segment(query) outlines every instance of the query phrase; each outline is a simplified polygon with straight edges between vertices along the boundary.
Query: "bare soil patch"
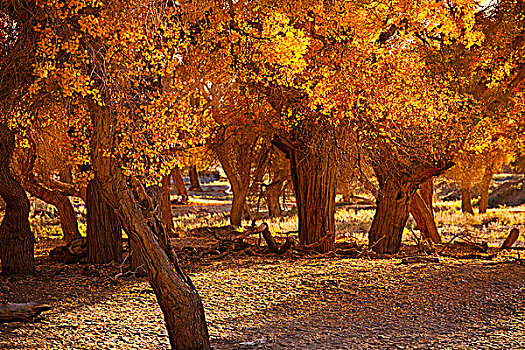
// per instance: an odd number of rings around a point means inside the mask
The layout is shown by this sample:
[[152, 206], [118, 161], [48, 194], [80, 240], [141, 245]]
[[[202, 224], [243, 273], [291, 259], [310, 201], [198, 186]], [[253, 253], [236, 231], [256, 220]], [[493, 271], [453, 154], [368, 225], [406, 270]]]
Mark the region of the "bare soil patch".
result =
[[[237, 257], [230, 255], [219, 261], [203, 259], [183, 263], [203, 298], [213, 346], [219, 349], [525, 349], [525, 266], [506, 252], [491, 261], [463, 259], [439, 258], [437, 263], [426, 260], [403, 263], [401, 258], [385, 259], [370, 259], [267, 257]], [[43, 314], [41, 322], [0, 324], [0, 349], [169, 349], [161, 313], [152, 290], [145, 279], [125, 278], [113, 279], [120, 270], [118, 266], [64, 265], [50, 262], [45, 253], [58, 242], [46, 240], [38, 243], [38, 274], [30, 278], [2, 280], [2, 299], [12, 302], [36, 301], [50, 304], [55, 308]]]

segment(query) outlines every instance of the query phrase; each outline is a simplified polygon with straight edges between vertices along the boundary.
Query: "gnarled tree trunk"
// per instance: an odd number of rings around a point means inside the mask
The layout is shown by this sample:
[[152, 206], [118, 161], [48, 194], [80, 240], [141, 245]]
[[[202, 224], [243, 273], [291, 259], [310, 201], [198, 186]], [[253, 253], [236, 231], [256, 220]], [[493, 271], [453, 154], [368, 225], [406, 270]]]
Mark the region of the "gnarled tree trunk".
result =
[[491, 171], [487, 169], [485, 172], [483, 177], [479, 185], [480, 192], [479, 207], [479, 213], [482, 214], [487, 212], [488, 206], [489, 193], [490, 185], [493, 175], [492, 171]]
[[179, 267], [173, 252], [169, 250], [168, 242], [158, 240], [164, 236], [161, 231], [163, 226], [154, 225], [152, 221], [156, 221], [156, 216], [150, 219], [146, 217], [139, 202], [140, 198], [136, 186], [132, 186], [125, 178], [116, 160], [112, 157], [105, 155], [111, 151], [114, 129], [115, 119], [108, 107], [100, 107], [94, 103], [90, 105], [93, 128], [93, 133], [91, 143], [93, 167], [101, 183], [100, 192], [116, 211], [126, 231], [143, 257], [150, 283], [156, 295], [159, 304], [163, 312], [171, 346], [175, 350], [205, 350], [210, 349], [208, 330], [206, 325], [203, 306], [200, 298], [191, 281]]
[[291, 177], [295, 195], [298, 214], [298, 232], [300, 243], [322, 253], [333, 250], [335, 242], [335, 211], [336, 173], [335, 158], [330, 151], [323, 151], [324, 144], [320, 140], [319, 149], [311, 149], [305, 144], [299, 141], [294, 145], [290, 141], [280, 137], [274, 137], [272, 144], [285, 153], [290, 162]]
[[197, 170], [196, 165], [192, 165], [189, 167], [189, 171], [190, 185], [189, 190], [198, 191], [202, 191], [202, 188], [200, 183], [199, 176]]
[[104, 186], [96, 175], [89, 183], [87, 187], [87, 200], [86, 204], [87, 214], [87, 234], [88, 262], [95, 264], [105, 264], [111, 262], [120, 262], [122, 258], [122, 227], [114, 210], [101, 195]]
[[333, 250], [335, 241], [335, 200], [336, 178], [336, 168], [333, 163], [334, 159], [330, 154], [308, 150], [301, 150], [295, 149], [290, 152], [290, 159], [292, 180], [294, 187], [295, 194], [298, 213], [299, 231], [299, 240], [301, 244], [311, 246], [318, 252], [327, 252]]
[[402, 234], [408, 218], [411, 200], [417, 189], [418, 185], [407, 181], [400, 181], [400, 179], [388, 178], [384, 178], [378, 175], [379, 184], [379, 188], [376, 212], [369, 232], [369, 246], [373, 247], [373, 250], [378, 253], [389, 254], [393, 254], [398, 252], [401, 246]]
[[471, 188], [469, 187], [461, 187], [461, 197], [462, 211], [463, 213], [467, 213], [474, 214], [473, 208], [472, 207], [471, 192]]
[[28, 218], [30, 209], [29, 201], [25, 192], [19, 183], [14, 179], [10, 173], [10, 162], [15, 146], [15, 138], [13, 132], [5, 125], [0, 123], [0, 194], [6, 205], [5, 213], [2, 221], [0, 225], [0, 254], [2, 273], [4, 276], [23, 274], [32, 274], [35, 270], [34, 247], [34, 237], [31, 231]]
[[45, 188], [33, 181], [31, 181], [31, 177], [27, 177], [27, 181], [24, 181], [24, 186], [29, 193], [38, 198], [56, 207], [58, 211], [62, 230], [63, 232], [63, 239], [66, 245], [73, 240], [81, 237], [78, 227], [77, 217], [69, 197], [59, 191], [55, 191]]

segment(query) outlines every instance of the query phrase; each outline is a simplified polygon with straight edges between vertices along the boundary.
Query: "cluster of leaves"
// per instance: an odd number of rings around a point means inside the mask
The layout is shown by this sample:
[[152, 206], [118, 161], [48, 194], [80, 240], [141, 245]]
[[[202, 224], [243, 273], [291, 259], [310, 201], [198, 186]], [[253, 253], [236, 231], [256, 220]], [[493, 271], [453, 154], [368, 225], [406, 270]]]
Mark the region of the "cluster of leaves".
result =
[[32, 80], [30, 86], [19, 86], [25, 91], [11, 120], [26, 116], [28, 126], [36, 121], [59, 120], [69, 126], [69, 139], [75, 165], [88, 163], [90, 131], [89, 104], [104, 106], [118, 117], [113, 150], [106, 150], [120, 160], [126, 174], [141, 174], [152, 182], [182, 160], [177, 153], [203, 142], [218, 125], [238, 134], [288, 134], [302, 124], [351, 127], [367, 147], [378, 145], [400, 159], [424, 159], [436, 163], [453, 157], [463, 145], [466, 136], [483, 117], [507, 115], [509, 103], [493, 103], [513, 99], [515, 119], [522, 119], [523, 101], [506, 87], [518, 65], [523, 64], [523, 50], [515, 50], [523, 31], [522, 19], [512, 9], [512, 3], [481, 9], [476, 1], [464, 0], [447, 3], [431, 1], [326, 1], [314, 0], [245, 2], [241, 1], [187, 2], [122, 0], [110, 2], [95, 0], [56, 1], [42, 0], [32, 5], [33, 15], [29, 24], [10, 19], [7, 11], [2, 12], [2, 33], [11, 38], [1, 47], [6, 53], [24, 34], [35, 43], [30, 61]]

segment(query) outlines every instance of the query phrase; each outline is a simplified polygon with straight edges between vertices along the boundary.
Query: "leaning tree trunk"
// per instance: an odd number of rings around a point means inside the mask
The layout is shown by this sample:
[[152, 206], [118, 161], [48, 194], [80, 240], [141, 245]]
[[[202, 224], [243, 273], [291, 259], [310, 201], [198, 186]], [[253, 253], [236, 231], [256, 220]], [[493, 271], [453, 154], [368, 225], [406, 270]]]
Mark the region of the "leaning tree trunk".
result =
[[480, 192], [479, 209], [479, 213], [482, 214], [487, 212], [488, 206], [488, 202], [490, 185], [493, 175], [492, 171], [488, 170], [486, 170], [479, 186]]
[[[101, 107], [93, 103], [91, 107], [93, 130], [91, 143], [93, 167], [102, 184], [101, 193], [115, 209], [126, 231], [135, 243], [137, 248], [143, 256], [150, 283], [156, 295], [159, 304], [163, 313], [172, 349], [179, 350], [205, 350], [210, 349], [208, 330], [206, 325], [203, 306], [200, 298], [191, 281], [179, 267], [173, 252], [168, 249], [167, 242], [162, 243], [165, 249], [160, 246], [158, 238], [160, 234], [158, 226], [151, 224], [156, 217], [150, 218], [146, 216], [139, 202], [136, 186], [132, 188], [129, 181], [125, 178], [115, 158], [105, 156], [106, 152], [110, 152], [114, 133], [115, 119], [108, 107]], [[171, 259], [168, 259], [167, 252], [170, 252]]]
[[410, 212], [416, 222], [417, 226], [420, 231], [422, 236], [430, 240], [435, 243], [440, 244], [441, 242], [441, 237], [439, 234], [433, 213], [432, 206], [432, 197], [433, 189], [432, 178], [430, 180], [420, 185], [420, 189], [415, 194], [410, 205]]
[[[164, 199], [165, 193], [164, 186], [159, 190], [159, 186], [149, 186], [145, 191], [151, 200], [153, 206], [156, 210], [155, 212], [161, 219], [169, 236], [170, 231], [167, 228], [165, 220], [165, 215], [170, 218], [172, 227], [173, 227], [173, 219], [171, 209], [171, 203], [169, 209], [169, 213], [165, 213]], [[138, 277], [143, 277], [147, 275], [145, 259], [140, 250], [137, 242], [128, 235], [129, 239], [128, 251], [130, 255], [130, 270]], [[163, 185], [166, 180], [163, 177]]]
[[383, 254], [394, 254], [398, 252], [401, 246], [402, 234], [408, 218], [411, 200], [417, 189], [417, 184], [412, 183], [392, 178], [380, 178], [378, 175], [379, 187], [376, 212], [369, 232], [369, 244], [375, 252]]
[[77, 217], [69, 197], [59, 191], [55, 191], [45, 188], [32, 180], [31, 176], [25, 181], [23, 181], [24, 186], [29, 193], [47, 203], [56, 207], [59, 215], [61, 227], [63, 234], [63, 239], [66, 245], [73, 240], [81, 237], [78, 227]]
[[430, 179], [420, 184], [419, 188], [419, 192], [422, 198], [431, 212], [433, 217], [434, 217], [433, 206], [433, 199], [434, 191], [433, 178]]
[[474, 214], [472, 206], [471, 193], [471, 188], [469, 187], [462, 187], [461, 190], [461, 197], [462, 211], [463, 213], [467, 213]]
[[10, 175], [10, 162], [15, 146], [15, 138], [13, 132], [5, 125], [0, 123], [0, 194], [6, 205], [5, 213], [2, 221], [0, 225], [0, 256], [3, 276], [29, 274], [35, 272], [34, 245], [34, 236], [30, 229], [29, 218], [30, 205], [26, 193], [17, 181]]
[[336, 178], [336, 169], [333, 163], [334, 159], [331, 155], [325, 152], [316, 152], [309, 150], [292, 149], [290, 153], [290, 159], [292, 180], [294, 188], [298, 213], [299, 231], [299, 240], [301, 244], [309, 246], [321, 253], [333, 250], [335, 241], [335, 200]]
[[196, 165], [192, 165], [189, 169], [190, 185], [190, 190], [198, 191], [202, 191], [202, 189], [199, 178], [197, 170]]
[[120, 262], [122, 258], [122, 227], [116, 214], [113, 209], [105, 200], [100, 193], [103, 189], [103, 185], [99, 180], [97, 176], [89, 182], [87, 189], [87, 200], [86, 204], [87, 212], [87, 239], [88, 261], [93, 264], [105, 264], [111, 262]]

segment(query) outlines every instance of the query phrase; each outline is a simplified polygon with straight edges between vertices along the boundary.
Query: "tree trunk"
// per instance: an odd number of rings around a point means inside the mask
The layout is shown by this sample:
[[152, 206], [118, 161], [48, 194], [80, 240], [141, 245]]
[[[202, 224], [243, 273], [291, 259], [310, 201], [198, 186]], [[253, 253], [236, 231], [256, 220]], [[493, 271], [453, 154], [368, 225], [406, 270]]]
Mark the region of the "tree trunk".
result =
[[182, 203], [186, 203], [189, 197], [188, 192], [186, 188], [182, 174], [182, 173], [179, 166], [176, 166], [173, 170], [171, 175], [172, 175], [173, 180], [175, 188], [177, 191], [178, 195], [182, 197]]
[[275, 218], [281, 216], [280, 196], [281, 194], [284, 181], [280, 180], [276, 180], [278, 181], [273, 181], [270, 185], [266, 186], [265, 193], [266, 202], [268, 207], [269, 213], [269, 217]]
[[420, 184], [419, 188], [419, 192], [426, 205], [430, 210], [432, 217], [434, 217], [433, 206], [433, 197], [434, 193], [433, 178], [430, 179]]
[[486, 170], [479, 186], [480, 192], [479, 209], [479, 213], [482, 214], [487, 212], [488, 206], [488, 202], [490, 185], [493, 175], [492, 171], [488, 170]]
[[462, 213], [467, 213], [474, 214], [472, 206], [471, 197], [471, 189], [467, 187], [462, 187], [461, 190]]
[[411, 200], [418, 186], [412, 183], [397, 181], [392, 178], [383, 179], [378, 176], [379, 184], [379, 188], [376, 212], [369, 232], [369, 244], [375, 252], [383, 254], [394, 254], [398, 252], [401, 246], [402, 234], [408, 218]]
[[290, 158], [292, 180], [294, 187], [298, 213], [299, 231], [299, 240], [302, 245], [313, 246], [315, 250], [322, 253], [333, 250], [335, 241], [335, 200], [336, 178], [336, 170], [333, 162], [334, 160], [328, 152], [314, 152], [310, 150], [302, 151], [294, 148], [289, 154]]
[[435, 243], [440, 244], [441, 242], [441, 236], [440, 236], [435, 222], [434, 217], [432, 212], [425, 202], [419, 191], [417, 191], [414, 195], [410, 205], [410, 212], [414, 218], [416, 222], [417, 226], [420, 231], [422, 236], [430, 240]]
[[111, 206], [107, 203], [101, 195], [103, 185], [96, 176], [89, 183], [87, 187], [87, 200], [86, 204], [87, 212], [87, 235], [88, 257], [88, 262], [94, 264], [105, 264], [113, 261], [119, 263], [122, 258], [122, 227], [116, 214]]
[[190, 185], [189, 190], [198, 191], [202, 191], [202, 188], [200, 183], [198, 174], [197, 170], [196, 165], [192, 165], [189, 169]]
[[517, 228], [513, 228], [503, 243], [500, 249], [510, 249], [514, 243], [515, 243], [519, 236], [519, 231]]
[[0, 256], [3, 276], [29, 274], [34, 273], [35, 269], [34, 248], [34, 236], [30, 229], [29, 218], [30, 205], [26, 193], [17, 181], [10, 175], [10, 162], [15, 146], [15, 138], [13, 132], [5, 125], [0, 123], [0, 194], [6, 205], [5, 213], [2, 221], [0, 225]]
[[162, 184], [161, 191], [161, 197], [162, 217], [163, 223], [168, 233], [168, 235], [172, 236], [174, 232], [173, 216], [170, 197], [170, 181], [171, 175], [166, 175], [168, 176], [163, 176], [161, 186]]
[[73, 240], [81, 237], [78, 227], [77, 217], [69, 197], [60, 192], [48, 189], [31, 180], [31, 175], [23, 183], [26, 190], [34, 196], [56, 207], [58, 211], [62, 230], [63, 232], [63, 239], [66, 245]]
[[158, 232], [159, 226], [152, 224], [156, 217], [150, 218], [145, 216], [143, 209], [137, 200], [138, 190], [136, 186], [131, 187], [130, 182], [126, 180], [115, 158], [106, 156], [110, 152], [114, 133], [112, 125], [116, 124], [115, 118], [107, 107], [102, 107], [92, 103], [90, 107], [93, 127], [93, 132], [91, 143], [93, 167], [102, 184], [101, 193], [115, 209], [129, 236], [136, 244], [137, 248], [143, 256], [150, 283], [156, 295], [159, 304], [163, 312], [172, 350], [205, 350], [210, 349], [208, 330], [206, 325], [203, 306], [200, 298], [191, 281], [178, 265], [174, 252], [168, 250], [167, 244], [158, 241], [158, 237], [162, 237], [162, 232]]
[[136, 277], [143, 277], [147, 276], [146, 265], [145, 261], [143, 257], [140, 252], [140, 248], [134, 240], [129, 237], [128, 253], [129, 255], [130, 270], [133, 271]]
[[59, 193], [57, 197], [58, 201], [51, 204], [55, 205], [58, 211], [60, 218], [61, 227], [63, 232], [63, 239], [66, 244], [77, 238], [81, 238], [80, 232], [79, 232], [77, 219], [76, 214], [69, 198], [69, 197]]
[[[247, 194], [248, 190], [246, 187], [242, 189], [236, 190], [233, 191], [233, 195], [231, 211], [230, 216], [230, 221], [232, 225], [237, 227], [241, 227], [242, 220], [245, 209], [246, 199]], [[236, 187], [232, 186], [232, 190]]]
[[349, 181], [345, 179], [346, 180], [341, 180], [339, 183], [339, 190], [340, 190], [343, 197], [343, 203], [347, 204], [352, 203], [353, 199], [353, 193], [355, 188], [356, 187], [352, 185], [351, 181]]
[[415, 194], [410, 205], [410, 211], [423, 237], [429, 239], [433, 242], [439, 244], [441, 243], [441, 237], [439, 234], [432, 209], [433, 185], [432, 178], [430, 180], [420, 185], [420, 189]]

